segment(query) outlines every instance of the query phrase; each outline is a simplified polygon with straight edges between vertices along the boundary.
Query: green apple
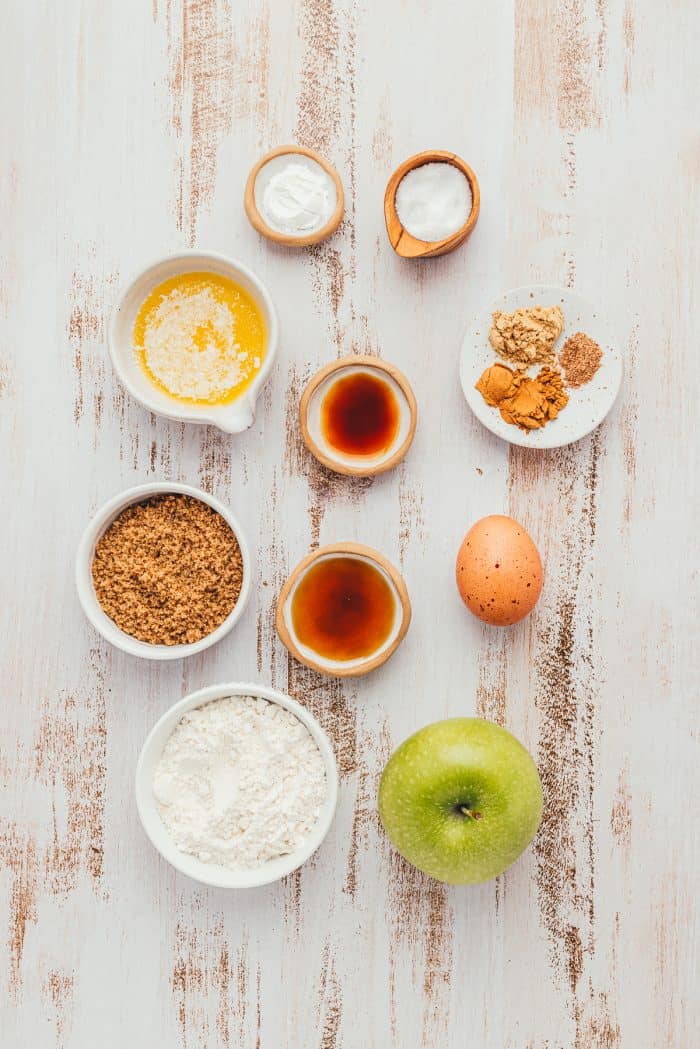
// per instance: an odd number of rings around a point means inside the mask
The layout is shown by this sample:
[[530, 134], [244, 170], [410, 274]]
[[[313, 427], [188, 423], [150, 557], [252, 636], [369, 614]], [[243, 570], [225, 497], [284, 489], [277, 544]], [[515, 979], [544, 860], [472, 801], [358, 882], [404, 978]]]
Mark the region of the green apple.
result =
[[461, 717], [428, 724], [402, 743], [390, 758], [384, 770], [379, 789], [379, 815], [387, 835], [402, 856], [417, 868], [441, 881], [454, 884], [477, 883], [496, 877], [512, 864], [533, 839], [541, 819], [543, 803], [542, 789], [537, 769], [531, 755], [514, 736], [496, 724], [483, 719]]

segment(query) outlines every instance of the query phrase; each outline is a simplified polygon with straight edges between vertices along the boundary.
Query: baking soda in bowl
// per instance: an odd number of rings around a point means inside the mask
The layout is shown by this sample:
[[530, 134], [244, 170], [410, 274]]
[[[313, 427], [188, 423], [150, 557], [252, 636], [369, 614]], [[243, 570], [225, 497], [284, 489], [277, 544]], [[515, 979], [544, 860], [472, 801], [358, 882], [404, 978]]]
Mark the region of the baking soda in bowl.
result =
[[472, 210], [473, 198], [468, 180], [459, 168], [447, 162], [440, 161], [426, 163], [412, 169], [402, 178], [396, 191], [395, 204], [398, 217], [405, 230], [414, 238], [427, 242], [436, 242], [444, 240], [459, 231], [466, 223]]
[[186, 712], [166, 743], [154, 773], [153, 791], [158, 811], [168, 834], [180, 851], [197, 857], [201, 861], [235, 870], [256, 868], [268, 861], [296, 851], [305, 843], [318, 821], [328, 790], [323, 756], [306, 726], [292, 713], [275, 702], [249, 696], [233, 696], [212, 701]]

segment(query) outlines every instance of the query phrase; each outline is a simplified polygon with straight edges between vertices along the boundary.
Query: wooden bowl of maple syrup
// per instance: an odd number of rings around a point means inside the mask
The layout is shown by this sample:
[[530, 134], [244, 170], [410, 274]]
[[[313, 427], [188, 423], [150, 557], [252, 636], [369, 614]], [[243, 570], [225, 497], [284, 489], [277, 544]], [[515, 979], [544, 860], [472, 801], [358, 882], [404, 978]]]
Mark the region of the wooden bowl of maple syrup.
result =
[[325, 546], [310, 554], [298, 564], [281, 590], [276, 609], [276, 629], [283, 644], [298, 661], [322, 673], [339, 677], [362, 676], [382, 665], [393, 655], [408, 630], [411, 617], [411, 607], [406, 585], [400, 574], [380, 553], [364, 545], [348, 542]]
[[335, 472], [355, 476], [373, 476], [388, 471], [404, 459], [414, 438], [417, 419], [417, 405], [415, 396], [407, 379], [396, 367], [372, 356], [353, 355], [334, 361], [315, 374], [306, 386], [300, 402], [300, 424], [304, 441], [310, 452], [324, 465]]

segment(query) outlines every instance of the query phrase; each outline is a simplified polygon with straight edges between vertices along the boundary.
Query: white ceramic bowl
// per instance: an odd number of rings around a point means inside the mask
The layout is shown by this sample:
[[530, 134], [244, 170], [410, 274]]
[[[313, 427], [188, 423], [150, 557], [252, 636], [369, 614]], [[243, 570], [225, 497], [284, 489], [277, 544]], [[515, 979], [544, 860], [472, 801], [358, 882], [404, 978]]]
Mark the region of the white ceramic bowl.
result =
[[[328, 832], [335, 813], [338, 791], [338, 777], [336, 760], [328, 737], [315, 718], [300, 704], [288, 696], [264, 685], [245, 683], [213, 685], [191, 694], [173, 705], [158, 721], [143, 744], [136, 770], [135, 789], [137, 807], [144, 830], [158, 852], [180, 872], [202, 883], [219, 888], [251, 888], [265, 885], [284, 877], [299, 867], [318, 849]], [[258, 697], [277, 703], [295, 715], [309, 731], [322, 755], [326, 771], [327, 792], [318, 821], [303, 846], [290, 854], [267, 861], [258, 868], [234, 870], [217, 864], [206, 863], [179, 850], [170, 837], [158, 812], [153, 792], [154, 772], [164, 747], [183, 715], [188, 711], [213, 700], [236, 695]]]
[[[132, 655], [155, 660], [172, 660], [196, 654], [216, 643], [230, 631], [243, 614], [251, 589], [251, 564], [248, 544], [239, 522], [224, 504], [204, 491], [184, 484], [167, 482], [159, 482], [133, 487], [117, 495], [103, 506], [88, 524], [79, 544], [76, 563], [76, 584], [81, 605], [88, 619], [99, 633], [114, 646]], [[223, 517], [235, 534], [240, 547], [243, 564], [243, 581], [238, 601], [228, 617], [211, 633], [193, 643], [169, 646], [152, 644], [138, 640], [122, 631], [104, 611], [97, 598], [93, 585], [91, 568], [96, 544], [110, 525], [123, 510], [130, 506], [163, 494], [184, 494], [208, 504]]]
[[[190, 250], [158, 260], [144, 269], [129, 283], [116, 304], [110, 320], [108, 340], [111, 360], [119, 378], [130, 394], [152, 412], [179, 421], [213, 425], [228, 433], [239, 433], [251, 426], [254, 420], [256, 400], [272, 369], [278, 343], [278, 324], [276, 311], [268, 291], [252, 271], [239, 262], [219, 254]], [[133, 350], [132, 335], [136, 315], [144, 300], [155, 286], [179, 274], [193, 271], [207, 271], [230, 278], [249, 292], [261, 309], [267, 330], [266, 354], [259, 372], [252, 384], [242, 395], [229, 404], [197, 406], [177, 401], [149, 382]]]

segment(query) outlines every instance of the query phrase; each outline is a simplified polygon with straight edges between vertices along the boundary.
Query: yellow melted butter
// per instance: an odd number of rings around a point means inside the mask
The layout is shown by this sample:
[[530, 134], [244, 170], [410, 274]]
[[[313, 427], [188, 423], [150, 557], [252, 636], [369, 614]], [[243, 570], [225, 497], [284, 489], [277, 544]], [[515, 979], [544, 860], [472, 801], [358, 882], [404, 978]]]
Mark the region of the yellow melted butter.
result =
[[[189, 272], [174, 276], [154, 287], [139, 309], [133, 327], [133, 346], [141, 366], [149, 381], [169, 397], [188, 404], [205, 405], [231, 403], [249, 387], [259, 372], [265, 357], [267, 332], [261, 310], [251, 295], [242, 287], [228, 277], [208, 272]], [[146, 334], [161, 304], [175, 293], [186, 298], [190, 298], [207, 289], [214, 299], [228, 308], [234, 320], [235, 340], [248, 357], [240, 364], [242, 375], [238, 382], [223, 392], [206, 399], [184, 396], [169, 388], [151, 371], [146, 360], [145, 345]], [[198, 351], [214, 345], [222, 352], [225, 344], [210, 320], [195, 329], [192, 340]]]

